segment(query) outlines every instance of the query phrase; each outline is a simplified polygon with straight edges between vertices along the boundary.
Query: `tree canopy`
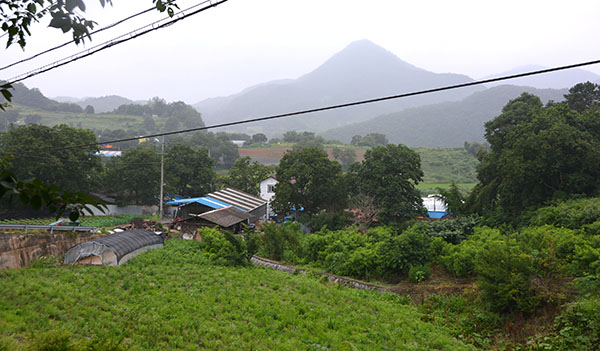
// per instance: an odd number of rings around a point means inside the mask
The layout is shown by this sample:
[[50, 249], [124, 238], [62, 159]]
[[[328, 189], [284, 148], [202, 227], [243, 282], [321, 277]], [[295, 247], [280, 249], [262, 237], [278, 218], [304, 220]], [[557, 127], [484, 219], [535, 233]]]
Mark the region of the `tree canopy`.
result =
[[582, 89], [588, 91], [588, 83], [571, 88], [566, 103], [553, 104], [543, 107], [540, 100], [535, 96], [524, 94], [508, 103], [503, 109], [502, 114], [486, 124], [486, 137], [490, 145], [490, 152], [483, 151], [479, 154], [481, 163], [478, 167], [478, 178], [480, 183], [474, 190], [469, 199], [472, 208], [481, 213], [497, 210], [505, 220], [516, 219], [524, 210], [536, 208], [553, 199], [565, 199], [575, 195], [590, 196], [597, 194], [600, 187], [597, 180], [600, 175], [600, 112], [591, 104], [585, 104], [589, 107], [581, 112], [576, 111], [582, 106], [577, 102], [574, 109], [570, 102], [581, 100], [571, 94], [579, 94]]
[[153, 205], [158, 203], [157, 195], [159, 194], [160, 180], [160, 156], [154, 149], [146, 147], [136, 147], [123, 152], [122, 157], [112, 157], [107, 165], [108, 169], [106, 179], [106, 189], [117, 195], [117, 203], [122, 204]]
[[197, 196], [201, 196], [212, 190], [211, 188], [215, 175], [213, 169], [214, 160], [208, 156], [208, 151], [204, 147], [196, 150], [188, 146], [178, 144], [170, 148], [165, 158], [165, 172], [169, 191], [173, 191], [178, 195], [188, 197]]
[[346, 194], [341, 167], [337, 162], [329, 160], [326, 152], [316, 147], [307, 147], [296, 150], [289, 151], [283, 156], [277, 169], [276, 176], [279, 182], [275, 187], [276, 195], [272, 205], [275, 211], [280, 214], [289, 213], [292, 206], [297, 209], [304, 208], [304, 213], [315, 214], [322, 210], [333, 211], [343, 207], [346, 200]]
[[385, 146], [377, 146], [365, 153], [365, 158], [363, 162], [353, 164], [350, 169], [353, 189], [368, 196], [372, 196], [381, 207], [380, 217], [385, 221], [392, 222], [402, 221], [423, 213], [421, 196], [415, 185], [422, 181], [423, 173], [420, 166], [420, 156], [406, 146], [389, 144]]
[[228, 175], [222, 178], [223, 185], [237, 189], [255, 195], [259, 195], [260, 191], [259, 186], [261, 181], [265, 179], [273, 173], [273, 169], [256, 162], [252, 162], [250, 157], [246, 156], [238, 159], [229, 171]]

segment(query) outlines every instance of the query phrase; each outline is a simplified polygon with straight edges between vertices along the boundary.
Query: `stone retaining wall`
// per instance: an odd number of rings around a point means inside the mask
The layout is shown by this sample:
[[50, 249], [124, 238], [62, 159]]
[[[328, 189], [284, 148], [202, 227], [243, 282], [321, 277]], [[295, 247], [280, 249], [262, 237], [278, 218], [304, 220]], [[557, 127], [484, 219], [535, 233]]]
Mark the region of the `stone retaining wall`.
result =
[[[327, 277], [328, 281], [340, 283], [340, 284], [354, 288], [364, 290], [389, 291], [387, 287], [369, 283], [345, 277], [339, 276], [329, 273], [322, 273], [323, 276]], [[267, 267], [289, 273], [306, 274], [306, 271], [292, 266], [282, 264], [278, 262], [255, 256], [252, 256], [251, 261], [254, 265]]]
[[52, 255], [58, 257], [62, 256], [72, 247], [80, 243], [102, 236], [104, 234], [90, 233], [82, 232], [84, 233], [22, 234], [0, 234], [0, 269], [15, 268], [23, 267], [31, 263], [39, 257]]

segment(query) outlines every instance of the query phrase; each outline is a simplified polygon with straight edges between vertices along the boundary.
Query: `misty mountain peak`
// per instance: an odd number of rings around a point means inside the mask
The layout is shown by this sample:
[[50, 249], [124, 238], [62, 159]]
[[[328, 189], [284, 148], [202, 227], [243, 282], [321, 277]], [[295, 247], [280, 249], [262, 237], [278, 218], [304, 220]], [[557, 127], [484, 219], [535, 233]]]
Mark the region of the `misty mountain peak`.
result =
[[318, 76], [325, 75], [331, 78], [348, 75], [351, 72], [371, 75], [375, 73], [377, 75], [381, 74], [384, 75], [392, 71], [420, 71], [422, 70], [400, 59], [391, 52], [376, 44], [368, 40], [362, 39], [351, 43], [339, 52], [334, 55], [314, 71], [306, 76]]

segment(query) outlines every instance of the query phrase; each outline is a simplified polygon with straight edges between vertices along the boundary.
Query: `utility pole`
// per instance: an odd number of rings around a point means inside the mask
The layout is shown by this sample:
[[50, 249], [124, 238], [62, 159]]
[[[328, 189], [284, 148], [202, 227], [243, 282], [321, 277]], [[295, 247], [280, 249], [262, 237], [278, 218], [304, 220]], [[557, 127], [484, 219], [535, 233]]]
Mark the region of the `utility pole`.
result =
[[159, 219], [163, 217], [163, 201], [164, 195], [163, 191], [164, 185], [164, 150], [165, 146], [164, 141], [164, 135], [162, 136], [161, 147], [161, 166], [160, 185], [160, 189], [159, 210]]

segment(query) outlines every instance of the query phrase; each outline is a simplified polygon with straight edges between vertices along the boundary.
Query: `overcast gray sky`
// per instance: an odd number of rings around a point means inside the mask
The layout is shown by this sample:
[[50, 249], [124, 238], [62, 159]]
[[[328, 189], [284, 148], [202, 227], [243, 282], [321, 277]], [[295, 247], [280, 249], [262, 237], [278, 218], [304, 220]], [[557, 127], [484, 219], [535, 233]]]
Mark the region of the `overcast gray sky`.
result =
[[[599, 59], [600, 1], [512, 1], [474, 1], [326, 0], [231, 0], [221, 5], [168, 27], [60, 68], [24, 81], [27, 86], [40, 88], [45, 95], [83, 97], [115, 94], [134, 99], [147, 99], [154, 96], [194, 103], [206, 98], [232, 94], [252, 85], [276, 79], [296, 78], [316, 68], [328, 58], [355, 40], [368, 39], [392, 52], [401, 59], [421, 68], [439, 73], [445, 72], [460, 73], [479, 78], [529, 64], [555, 66]], [[164, 16], [154, 13], [121, 25], [103, 35], [95, 36], [91, 44], [69, 47], [56, 53], [0, 73], [0, 77], [7, 79], [139, 27]], [[70, 38], [59, 30], [44, 27], [48, 22], [36, 26], [24, 53], [16, 44], [3, 52], [0, 63], [5, 64], [24, 58]], [[86, 15], [104, 26], [152, 6], [151, 0], [113, 0], [113, 7], [101, 8], [98, 0], [85, 0], [88, 7]], [[201, 1], [178, 1], [182, 9]], [[591, 66], [586, 69], [600, 74], [600, 66]]]

